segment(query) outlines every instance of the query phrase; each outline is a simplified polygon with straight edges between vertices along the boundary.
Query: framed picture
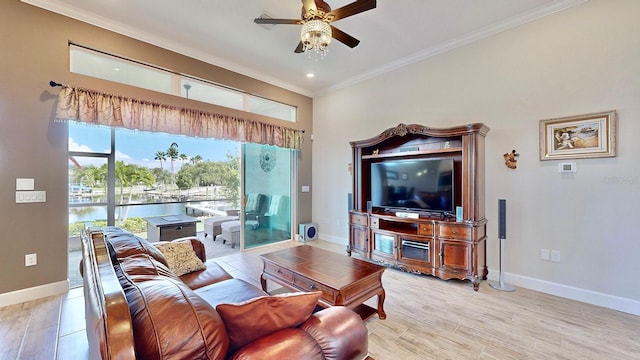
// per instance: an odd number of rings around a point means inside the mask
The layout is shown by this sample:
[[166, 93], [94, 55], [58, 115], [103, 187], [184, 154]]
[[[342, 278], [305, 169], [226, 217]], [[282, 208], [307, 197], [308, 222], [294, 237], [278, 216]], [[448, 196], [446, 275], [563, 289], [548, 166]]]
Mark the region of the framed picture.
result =
[[616, 111], [603, 112], [569, 117], [544, 120], [540, 120], [540, 160], [571, 159], [606, 157], [616, 157]]

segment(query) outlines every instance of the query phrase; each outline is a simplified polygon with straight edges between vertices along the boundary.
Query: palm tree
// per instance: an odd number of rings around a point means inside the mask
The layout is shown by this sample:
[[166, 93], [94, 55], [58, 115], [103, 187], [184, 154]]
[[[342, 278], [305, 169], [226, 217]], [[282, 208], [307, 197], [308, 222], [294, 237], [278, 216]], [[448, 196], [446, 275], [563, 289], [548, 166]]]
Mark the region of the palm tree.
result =
[[166, 155], [170, 160], [171, 168], [172, 185], [176, 184], [175, 183], [174, 162], [176, 160], [179, 158], [178, 144], [174, 142], [173, 142], [167, 150]]
[[[124, 188], [130, 185], [130, 179], [128, 175], [130, 171], [130, 166], [126, 164], [122, 161], [116, 161], [115, 168], [115, 172], [116, 184], [119, 184], [120, 190], [120, 199], [119, 204], [122, 205], [124, 204]], [[118, 218], [120, 220], [122, 220], [122, 211], [123, 207], [119, 207]]]
[[154, 159], [160, 161], [160, 167], [162, 171], [163, 169], [163, 160], [164, 162], [167, 158], [166, 157], [167, 154], [163, 151], [157, 151]]
[[[133, 186], [138, 185], [142, 185], [149, 186], [153, 184], [154, 180], [154, 176], [150, 169], [132, 164], [126, 164], [122, 161], [117, 161], [115, 168], [115, 176], [120, 188], [120, 199], [119, 204], [123, 205], [132, 203], [133, 191]], [[119, 206], [118, 218], [121, 223], [128, 218], [129, 206]], [[129, 192], [127, 201], [125, 201], [125, 196], [124, 191], [125, 187], [128, 188]], [[125, 209], [125, 213], [123, 217], [122, 213], [123, 208]]]
[[190, 159], [191, 163], [195, 165], [196, 164], [197, 164], [203, 160], [203, 157], [200, 155], [196, 155]]
[[[163, 160], [164, 162], [167, 158], [167, 154], [163, 151], [162, 152], [161, 150], [156, 152], [155, 157], [154, 159], [160, 161], [160, 169], [163, 170]], [[164, 185], [164, 179], [162, 179], [162, 185]], [[162, 171], [161, 172], [162, 174]]]
[[179, 155], [179, 157], [183, 164], [184, 166], [185, 162], [190, 158], [185, 154], [183, 153]]

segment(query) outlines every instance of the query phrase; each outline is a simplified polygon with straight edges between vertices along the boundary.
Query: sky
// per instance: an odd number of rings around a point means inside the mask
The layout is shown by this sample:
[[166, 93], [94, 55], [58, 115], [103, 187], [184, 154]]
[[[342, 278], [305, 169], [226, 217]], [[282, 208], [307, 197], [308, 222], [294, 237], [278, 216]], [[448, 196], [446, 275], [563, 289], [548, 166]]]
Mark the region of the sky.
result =
[[[225, 161], [227, 153], [235, 154], [239, 152], [240, 143], [234, 141], [196, 138], [169, 134], [144, 132], [125, 129], [116, 129], [116, 160], [121, 160], [128, 164], [134, 164], [151, 168], [160, 167], [160, 161], [153, 159], [158, 151], [166, 151], [174, 141], [178, 145], [178, 152], [186, 155], [190, 158], [200, 154], [204, 160], [219, 161]], [[110, 129], [106, 127], [87, 125], [69, 122], [69, 151], [94, 152], [102, 153], [110, 150]], [[98, 166], [106, 162], [100, 159], [83, 158], [77, 160], [83, 165], [92, 164]], [[183, 162], [179, 160], [174, 162], [174, 171], [178, 170]], [[163, 161], [163, 168], [168, 169], [169, 161]]]

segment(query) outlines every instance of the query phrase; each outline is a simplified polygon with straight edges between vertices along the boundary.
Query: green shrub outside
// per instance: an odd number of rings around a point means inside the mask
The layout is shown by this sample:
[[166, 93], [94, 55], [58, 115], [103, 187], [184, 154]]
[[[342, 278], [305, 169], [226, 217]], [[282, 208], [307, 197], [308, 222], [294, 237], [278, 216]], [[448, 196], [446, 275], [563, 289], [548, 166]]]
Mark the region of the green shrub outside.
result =
[[[146, 222], [143, 218], [137, 217], [129, 218], [123, 221], [116, 221], [116, 226], [126, 230], [133, 233], [137, 233], [146, 232]], [[69, 224], [69, 236], [80, 236], [82, 229], [89, 223], [85, 222], [75, 222]], [[91, 222], [91, 226], [98, 227], [103, 227], [107, 226], [107, 220], [95, 220]]]

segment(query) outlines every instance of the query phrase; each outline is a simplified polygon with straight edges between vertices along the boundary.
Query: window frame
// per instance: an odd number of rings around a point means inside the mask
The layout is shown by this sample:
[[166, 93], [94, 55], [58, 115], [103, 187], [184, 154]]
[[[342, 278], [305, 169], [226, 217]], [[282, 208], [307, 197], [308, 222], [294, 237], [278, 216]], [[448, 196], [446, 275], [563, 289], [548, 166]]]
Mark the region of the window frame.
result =
[[[150, 90], [182, 97], [188, 99], [190, 90], [200, 89], [205, 94], [196, 96], [196, 100], [232, 109], [240, 110], [255, 114], [266, 116], [293, 123], [297, 122], [297, 107], [295, 106], [254, 94], [222, 84], [217, 83], [191, 75], [180, 73], [154, 65], [112, 54], [69, 42], [69, 72], [125, 84]], [[221, 101], [208, 97], [212, 92], [225, 93], [229, 96], [240, 96], [242, 100], [236, 107], [227, 101]], [[139, 76], [108, 75], [112, 74], [119, 74], [120, 68], [137, 69], [147, 74], [143, 81]], [[170, 78], [168, 82], [163, 78], [164, 85], [151, 85], [153, 73], [158, 73], [158, 78], [168, 75]], [[96, 63], [86, 64], [80, 62], [81, 55]], [[84, 71], [80, 65], [86, 65]]]

